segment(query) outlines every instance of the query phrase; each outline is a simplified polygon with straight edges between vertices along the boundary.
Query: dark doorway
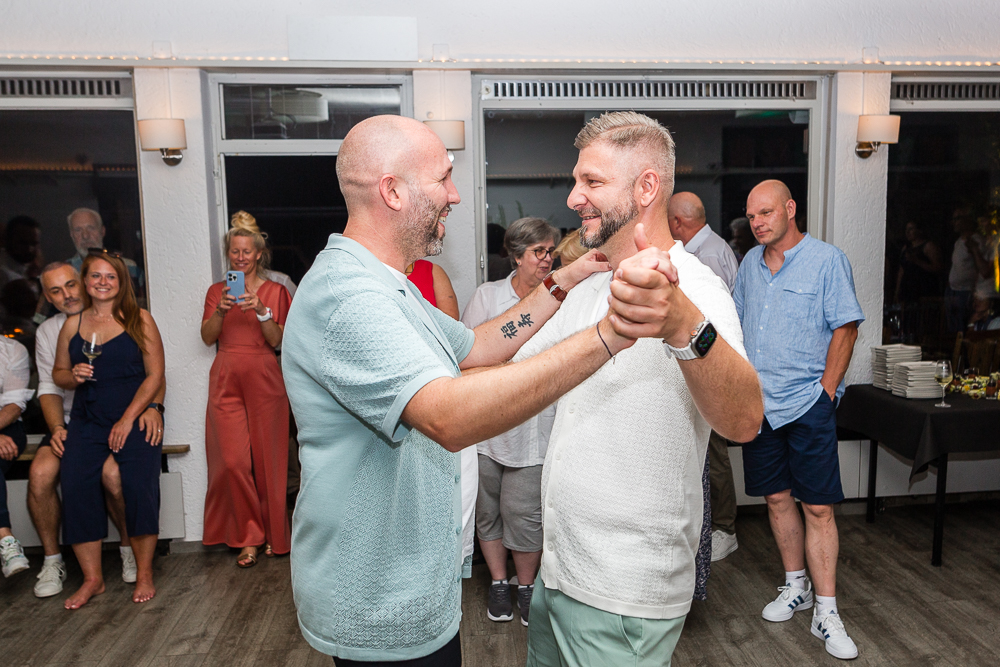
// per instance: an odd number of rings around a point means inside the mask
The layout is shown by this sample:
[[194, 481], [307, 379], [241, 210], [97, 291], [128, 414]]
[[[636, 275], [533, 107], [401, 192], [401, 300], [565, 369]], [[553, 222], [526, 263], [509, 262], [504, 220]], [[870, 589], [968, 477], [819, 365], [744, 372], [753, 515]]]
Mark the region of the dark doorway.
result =
[[336, 177], [336, 155], [317, 156], [225, 156], [228, 213], [244, 210], [255, 217], [262, 231], [266, 232], [273, 253], [272, 268], [289, 275], [294, 282], [299, 283], [316, 256], [325, 246], [330, 234], [343, 232], [347, 221], [347, 208]]

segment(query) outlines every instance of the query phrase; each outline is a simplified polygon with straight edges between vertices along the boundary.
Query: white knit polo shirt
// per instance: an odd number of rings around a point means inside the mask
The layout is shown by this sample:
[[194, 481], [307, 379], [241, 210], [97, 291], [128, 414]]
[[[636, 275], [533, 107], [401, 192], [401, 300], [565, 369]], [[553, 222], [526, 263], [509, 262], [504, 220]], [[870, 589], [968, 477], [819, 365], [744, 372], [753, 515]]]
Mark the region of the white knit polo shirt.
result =
[[[560, 400], [543, 469], [542, 484], [544, 544], [540, 572], [544, 585], [603, 611], [642, 618], [677, 618], [689, 612], [695, 584], [695, 556], [699, 543], [703, 512], [702, 479], [710, 428], [695, 406], [676, 360], [668, 355], [660, 339], [641, 339]], [[680, 288], [714, 325], [721, 337], [745, 359], [741, 327], [726, 284], [677, 242], [668, 252], [678, 270]], [[572, 290], [560, 309], [516, 355], [514, 361], [533, 356], [585, 328], [594, 326], [606, 310], [611, 273], [595, 274]]]

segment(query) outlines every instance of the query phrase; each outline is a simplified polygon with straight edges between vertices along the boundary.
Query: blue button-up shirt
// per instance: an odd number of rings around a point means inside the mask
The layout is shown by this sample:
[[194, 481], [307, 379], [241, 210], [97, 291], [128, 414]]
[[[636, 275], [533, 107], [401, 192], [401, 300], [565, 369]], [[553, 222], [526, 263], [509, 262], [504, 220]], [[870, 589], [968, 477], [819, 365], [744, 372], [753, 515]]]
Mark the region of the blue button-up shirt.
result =
[[[761, 380], [764, 397], [765, 416], [771, 428], [777, 429], [803, 415], [817, 401], [824, 389], [820, 383], [825, 367], [833, 330], [852, 322], [863, 322], [864, 315], [856, 296], [850, 263], [841, 250], [806, 234], [797, 245], [785, 252], [782, 268], [773, 275], [763, 259], [764, 246], [757, 246], [748, 252], [738, 271], [733, 296], [743, 329], [746, 351]], [[842, 381], [837, 391], [838, 400], [845, 388]]]

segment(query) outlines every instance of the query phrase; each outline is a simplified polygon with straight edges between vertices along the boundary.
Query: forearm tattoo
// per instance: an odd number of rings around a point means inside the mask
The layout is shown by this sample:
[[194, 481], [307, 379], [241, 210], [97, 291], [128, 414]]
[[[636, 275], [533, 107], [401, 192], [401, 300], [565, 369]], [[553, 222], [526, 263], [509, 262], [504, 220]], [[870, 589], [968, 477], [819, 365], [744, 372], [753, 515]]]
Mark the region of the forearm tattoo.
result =
[[517, 336], [518, 329], [526, 327], [530, 328], [534, 326], [530, 313], [524, 313], [520, 315], [520, 320], [516, 323], [513, 321], [509, 321], [501, 326], [501, 332], [505, 338], [511, 339]]

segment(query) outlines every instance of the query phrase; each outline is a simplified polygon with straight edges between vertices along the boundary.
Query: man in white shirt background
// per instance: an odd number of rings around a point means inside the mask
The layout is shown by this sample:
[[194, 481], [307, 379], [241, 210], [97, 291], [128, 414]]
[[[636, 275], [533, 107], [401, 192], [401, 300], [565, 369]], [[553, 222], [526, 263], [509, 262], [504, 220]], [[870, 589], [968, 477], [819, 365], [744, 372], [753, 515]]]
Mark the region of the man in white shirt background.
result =
[[[685, 250], [693, 254], [725, 282], [731, 292], [738, 269], [738, 261], [732, 248], [707, 225], [704, 205], [698, 196], [690, 192], [678, 192], [671, 197], [668, 210], [668, 218], [671, 234], [674, 239], [682, 242]], [[737, 507], [735, 486], [728, 449], [728, 441], [712, 431], [709, 442], [709, 454], [712, 532], [712, 561], [722, 560], [738, 548], [735, 530]]]
[[[67, 318], [83, 311], [83, 285], [76, 269], [66, 262], [55, 262], [44, 267], [40, 277], [43, 295], [59, 312], [42, 323], [36, 331], [36, 362], [39, 380], [38, 387], [39, 400], [50, 436], [42, 441], [30, 468], [27, 503], [32, 520], [43, 546], [45, 557], [34, 591], [36, 597], [51, 597], [61, 592], [67, 574], [60, 550], [59, 533], [61, 506], [57, 491], [61, 460], [74, 393], [58, 387], [51, 378], [59, 334]], [[125, 509], [118, 466], [110, 455], [102, 474], [107, 501], [108, 513], [121, 536], [122, 576], [125, 582], [134, 583], [136, 575], [136, 567], [125, 525]]]

